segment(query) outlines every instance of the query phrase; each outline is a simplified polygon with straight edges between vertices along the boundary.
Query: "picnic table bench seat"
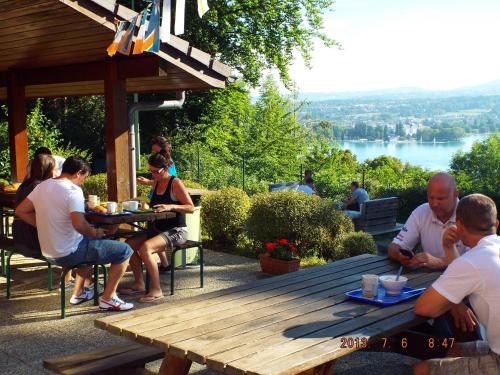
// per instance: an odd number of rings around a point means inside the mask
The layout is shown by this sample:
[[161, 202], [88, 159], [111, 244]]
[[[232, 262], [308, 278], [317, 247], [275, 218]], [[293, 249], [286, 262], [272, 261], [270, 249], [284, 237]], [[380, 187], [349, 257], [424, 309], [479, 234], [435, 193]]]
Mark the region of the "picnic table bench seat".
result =
[[92, 351], [61, 357], [49, 359], [43, 361], [43, 367], [55, 373], [64, 375], [111, 374], [115, 375], [120, 374], [150, 375], [154, 373], [144, 368], [145, 364], [163, 358], [165, 354], [163, 350], [156, 348], [133, 343], [126, 343], [106, 347], [102, 347]]
[[398, 197], [389, 197], [380, 199], [368, 200], [361, 205], [361, 209], [359, 217], [353, 220], [356, 231], [363, 231], [373, 235], [377, 235], [400, 231], [404, 225], [396, 222], [398, 207]]

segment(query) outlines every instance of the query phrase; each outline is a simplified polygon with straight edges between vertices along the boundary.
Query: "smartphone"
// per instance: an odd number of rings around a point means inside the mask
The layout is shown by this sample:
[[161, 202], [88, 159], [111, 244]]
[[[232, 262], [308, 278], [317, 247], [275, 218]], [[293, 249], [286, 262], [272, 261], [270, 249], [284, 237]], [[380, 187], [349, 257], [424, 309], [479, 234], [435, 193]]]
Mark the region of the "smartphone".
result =
[[407, 257], [411, 258], [415, 255], [414, 254], [412, 251], [404, 249], [401, 249], [399, 250], [401, 254]]

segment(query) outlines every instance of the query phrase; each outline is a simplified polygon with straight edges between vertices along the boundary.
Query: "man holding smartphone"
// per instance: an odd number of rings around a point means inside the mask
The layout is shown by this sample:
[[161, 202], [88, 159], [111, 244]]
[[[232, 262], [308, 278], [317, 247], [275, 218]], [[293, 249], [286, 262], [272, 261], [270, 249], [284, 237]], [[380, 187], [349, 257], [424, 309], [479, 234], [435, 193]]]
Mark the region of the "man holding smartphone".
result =
[[[455, 180], [449, 173], [440, 172], [434, 175], [430, 180], [427, 187], [427, 196], [428, 202], [421, 205], [414, 210], [400, 232], [393, 240], [387, 252], [390, 258], [408, 267], [426, 267], [430, 269], [444, 269], [449, 265], [442, 246], [442, 236], [445, 230], [451, 226], [455, 225], [455, 214], [458, 201], [458, 193]], [[423, 251], [412, 256], [411, 252], [420, 242]], [[460, 242], [458, 248], [459, 253], [463, 254], [467, 248]]]
[[[388, 250], [388, 256], [393, 260], [401, 263], [406, 267], [424, 267], [435, 270], [445, 270], [450, 261], [446, 256], [442, 243], [443, 234], [447, 229], [456, 225], [456, 208], [459, 201], [455, 178], [448, 173], [440, 172], [431, 177], [427, 186], [427, 196], [428, 202], [417, 207], [411, 214], [400, 233], [394, 238]], [[466, 304], [462, 302], [453, 306], [450, 311], [452, 317], [445, 317], [435, 320], [434, 327], [438, 332], [444, 335], [457, 335], [461, 333], [454, 329], [453, 325], [465, 333], [471, 333], [473, 338], [477, 335], [478, 327], [478, 321], [474, 313]], [[459, 256], [469, 249], [460, 241], [456, 245]], [[420, 243], [423, 251], [414, 254], [412, 250]], [[467, 341], [468, 334], [462, 338]], [[453, 319], [453, 323], [448, 322]]]

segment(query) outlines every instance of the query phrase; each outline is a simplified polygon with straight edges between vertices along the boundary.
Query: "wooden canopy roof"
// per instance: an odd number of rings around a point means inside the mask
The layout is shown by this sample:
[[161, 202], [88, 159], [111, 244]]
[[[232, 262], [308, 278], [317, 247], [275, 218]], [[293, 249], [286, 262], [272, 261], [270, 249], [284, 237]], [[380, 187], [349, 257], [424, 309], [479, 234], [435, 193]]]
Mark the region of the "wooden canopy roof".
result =
[[[105, 63], [110, 60], [105, 50], [113, 39], [115, 31], [114, 18], [129, 20], [137, 13], [110, 0], [0, 0], [0, 93], [0, 99], [6, 99], [9, 72], [16, 72], [19, 79], [19, 84], [25, 87], [26, 98], [100, 94], [104, 94]], [[153, 54], [149, 53], [137, 56], [127, 56], [117, 55], [111, 59], [118, 61], [118, 75], [126, 80], [126, 90], [130, 93], [158, 92], [188, 90], [201, 90], [224, 87], [231, 72], [229, 67], [211, 58], [211, 56], [191, 46], [185, 41], [172, 35], [170, 44], [162, 44], [160, 52]]]

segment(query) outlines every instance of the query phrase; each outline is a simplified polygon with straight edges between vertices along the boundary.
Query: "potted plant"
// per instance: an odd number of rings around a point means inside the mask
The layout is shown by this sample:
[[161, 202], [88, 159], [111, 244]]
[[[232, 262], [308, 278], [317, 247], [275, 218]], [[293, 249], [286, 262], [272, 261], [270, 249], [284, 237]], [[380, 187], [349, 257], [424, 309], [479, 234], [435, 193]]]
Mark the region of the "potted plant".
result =
[[263, 272], [275, 275], [278, 275], [296, 271], [300, 268], [300, 260], [297, 255], [297, 248], [295, 244], [291, 243], [286, 239], [280, 239], [275, 242], [269, 242], [265, 244], [265, 252], [259, 255], [260, 264]]

